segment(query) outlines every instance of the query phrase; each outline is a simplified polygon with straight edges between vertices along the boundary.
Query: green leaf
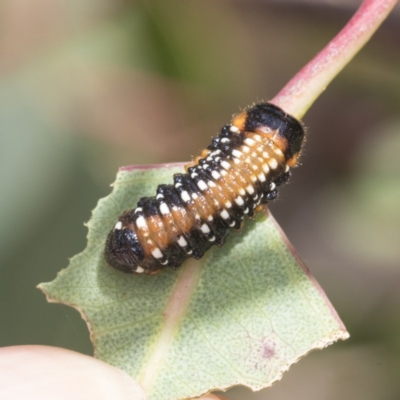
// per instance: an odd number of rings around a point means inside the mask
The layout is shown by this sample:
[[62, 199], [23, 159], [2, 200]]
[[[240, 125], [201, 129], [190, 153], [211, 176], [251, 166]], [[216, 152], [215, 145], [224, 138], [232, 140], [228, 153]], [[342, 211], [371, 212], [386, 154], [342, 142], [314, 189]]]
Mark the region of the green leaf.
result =
[[134, 207], [140, 196], [153, 195], [158, 184], [170, 182], [172, 173], [182, 172], [182, 164], [124, 169], [119, 172], [113, 191], [107, 198], [100, 200], [89, 223], [88, 246], [83, 252], [72, 259], [69, 267], [61, 272], [54, 281], [39, 286], [46, 294], [49, 301], [68, 304], [79, 310], [89, 326], [97, 357], [125, 371], [141, 384], [150, 400], [171, 400], [195, 397], [214, 389], [226, 389], [233, 385], [242, 384], [256, 390], [272, 385], [295, 362], [311, 350], [324, 347], [338, 339], [347, 339], [348, 333], [320, 287], [296, 256], [292, 248], [271, 215], [260, 215], [257, 221], [247, 221], [245, 228], [237, 233], [232, 232], [223, 248], [214, 248], [200, 261], [191, 260], [177, 271], [165, 270], [156, 276], [126, 275], [109, 267], [102, 256], [106, 236], [122, 211]]

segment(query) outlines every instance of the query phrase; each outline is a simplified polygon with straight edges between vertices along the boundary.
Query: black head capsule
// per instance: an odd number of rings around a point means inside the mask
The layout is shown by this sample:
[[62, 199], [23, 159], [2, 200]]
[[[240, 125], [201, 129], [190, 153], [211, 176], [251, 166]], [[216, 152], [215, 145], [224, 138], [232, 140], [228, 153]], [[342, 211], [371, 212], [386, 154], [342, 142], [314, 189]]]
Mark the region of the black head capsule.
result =
[[114, 228], [109, 234], [106, 241], [105, 252], [105, 259], [109, 265], [119, 270], [128, 273], [132, 273], [134, 272], [141, 273], [145, 271], [140, 265], [141, 261], [143, 261], [145, 253], [135, 233], [128, 228], [122, 228], [122, 222], [119, 221]]
[[295, 166], [303, 144], [304, 138], [304, 130], [302, 125], [297, 119], [286, 113], [280, 108], [270, 103], [260, 103], [250, 108], [244, 113], [240, 114], [233, 119], [233, 124], [243, 131], [259, 133], [271, 138], [276, 146], [281, 149], [289, 166]]

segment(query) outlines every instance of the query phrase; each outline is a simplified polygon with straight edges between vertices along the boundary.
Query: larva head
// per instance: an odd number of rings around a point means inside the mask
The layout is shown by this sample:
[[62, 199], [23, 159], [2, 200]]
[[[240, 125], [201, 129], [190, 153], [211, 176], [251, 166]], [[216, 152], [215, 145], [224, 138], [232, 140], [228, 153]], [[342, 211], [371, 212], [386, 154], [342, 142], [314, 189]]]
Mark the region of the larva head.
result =
[[107, 238], [105, 249], [105, 258], [109, 265], [121, 271], [128, 273], [143, 272], [143, 268], [140, 267], [140, 263], [144, 258], [144, 252], [143, 248], [139, 242], [135, 232], [128, 228], [122, 228], [122, 222], [119, 221], [116, 225], [113, 230], [111, 230]]
[[270, 103], [261, 103], [252, 107], [245, 112], [241, 113], [233, 119], [232, 124], [241, 130], [249, 132], [255, 132], [272, 139], [275, 145], [281, 149], [285, 156], [288, 166], [295, 166], [304, 140], [304, 130], [302, 124], [295, 118], [287, 114], [280, 108]]

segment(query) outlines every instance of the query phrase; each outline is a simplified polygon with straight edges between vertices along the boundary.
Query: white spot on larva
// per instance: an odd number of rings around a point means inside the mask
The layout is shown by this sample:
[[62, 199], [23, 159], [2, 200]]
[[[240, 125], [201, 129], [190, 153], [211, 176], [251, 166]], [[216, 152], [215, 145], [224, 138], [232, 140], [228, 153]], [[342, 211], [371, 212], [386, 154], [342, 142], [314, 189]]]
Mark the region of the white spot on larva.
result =
[[201, 231], [204, 233], [209, 233], [210, 231], [210, 230], [207, 224], [203, 224], [201, 227]]
[[211, 222], [212, 220], [213, 222], [213, 216], [211, 215], [209, 215], [207, 219], [207, 220]]
[[175, 188], [178, 188], [183, 185], [181, 183], [177, 183], [176, 185], [175, 183]]
[[258, 195], [257, 193], [254, 197], [253, 195], [253, 200], [257, 200], [259, 196]]
[[138, 273], [143, 273], [145, 270], [143, 267], [139, 266], [138, 265], [135, 272]]
[[148, 229], [146, 221], [144, 217], [142, 216], [141, 216], [137, 218], [136, 222], [136, 226], [140, 229], [146, 229], [146, 230]]
[[258, 148], [257, 146], [257, 151], [261, 153], [263, 152], [263, 148], [264, 147], [260, 146]]
[[244, 189], [242, 188], [239, 189], [239, 194], [242, 196], [244, 196], [246, 193]]
[[250, 146], [254, 146], [255, 145], [255, 141], [254, 140], [250, 138], [246, 138], [244, 141], [244, 143], [245, 143]]
[[219, 157], [215, 157], [215, 161], [218, 161], [222, 158], [218, 156]]
[[195, 218], [196, 220], [200, 220], [200, 215], [199, 214], [195, 214]]
[[210, 188], [215, 187], [216, 187], [216, 184], [212, 181], [208, 181], [207, 183]]
[[230, 228], [231, 227], [235, 226], [236, 222], [235, 221], [231, 221], [233, 222], [229, 223]]
[[227, 174], [228, 173], [224, 170], [222, 170], [220, 171], [221, 175], [226, 176]]
[[268, 152], [263, 152], [262, 155], [264, 159], [267, 159], [271, 157], [269, 155]]
[[243, 214], [248, 214], [249, 212], [249, 208], [246, 208], [243, 212], [245, 213]]
[[187, 191], [182, 191], [181, 196], [181, 197], [184, 202], [188, 202], [190, 201], [190, 197]]
[[191, 250], [187, 250], [186, 253], [190, 255], [191, 254], [194, 252], [190, 249]]
[[240, 131], [238, 127], [232, 125], [230, 128], [230, 131], [234, 133], [236, 133]]
[[266, 177], [265, 177], [264, 173], [260, 173], [257, 177], [260, 182], [264, 182], [266, 181]]
[[226, 161], [225, 160], [221, 162], [221, 166], [226, 170], [229, 170], [231, 168], [230, 164]]
[[122, 222], [120, 221], [118, 221], [115, 226], [114, 229], [117, 230], [121, 230], [122, 228]]
[[285, 173], [287, 173], [290, 169], [289, 165], [286, 165], [285, 168]]
[[201, 167], [206, 170], [209, 166], [208, 164], [205, 164]]
[[144, 210], [140, 207], [139, 207], [135, 209], [135, 214], [140, 212]]
[[253, 183], [254, 183], [258, 180], [257, 179], [255, 175], [251, 175], [251, 177], [250, 178]]
[[272, 169], [276, 169], [278, 167], [278, 163], [276, 159], [272, 158], [268, 161], [268, 163], [270, 168]]
[[151, 253], [155, 258], [160, 259], [164, 257], [162, 253], [158, 247], [157, 247], [153, 249]]
[[192, 173], [191, 176], [192, 180], [193, 179], [197, 176], [199, 175], [196, 173]]
[[210, 156], [214, 156], [220, 153], [222, 151], [218, 149], [210, 153]]
[[186, 247], [188, 244], [184, 237], [182, 236], [181, 235], [178, 239], [178, 241], [177, 241], [179, 246], [182, 247]]
[[217, 171], [213, 170], [211, 173], [212, 177], [217, 180], [221, 178], [221, 176]]
[[281, 149], [279, 148], [275, 148], [275, 150], [274, 150], [277, 155], [279, 156], [283, 156], [283, 153]]
[[226, 201], [228, 202], [225, 202], [225, 207], [229, 209], [230, 208], [232, 207], [232, 203], [230, 201]]
[[247, 146], [242, 146], [241, 150], [246, 153], [249, 153], [250, 152], [250, 148]]
[[242, 206], [244, 203], [244, 201], [242, 197], [240, 196], [239, 196], [234, 200], [237, 205]]
[[234, 149], [233, 151], [232, 149], [232, 154], [234, 157], [238, 157], [238, 158], [242, 156], [243, 154], [243, 153], [236, 149]]
[[230, 141], [228, 138], [222, 138], [221, 141], [221, 143], [226, 143]]
[[261, 136], [259, 135], [255, 135], [253, 136], [254, 140], [256, 140], [257, 142], [261, 142]]
[[168, 262], [168, 260], [164, 260], [166, 261], [161, 261], [159, 262], [163, 265], [166, 265]]
[[240, 164], [240, 160], [237, 158], [233, 158], [234, 163], [236, 164]]
[[214, 237], [216, 236], [213, 236], [207, 239], [209, 240], [207, 241], [214, 242], [216, 238]]
[[267, 164], [263, 164], [262, 168], [263, 168], [264, 173], [267, 173], [265, 174], [269, 173], [270, 170], [268, 165]]
[[246, 188], [246, 190], [249, 194], [253, 194], [254, 192], [254, 187], [252, 185], [248, 185]]
[[223, 219], [229, 219], [230, 217], [228, 212], [224, 209], [223, 209], [221, 213], [222, 214], [220, 214]]
[[[251, 156], [254, 158], [257, 158], [257, 154], [256, 152], [252, 152]], [[260, 157], [258, 157], [259, 161], [260, 159]]]
[[254, 164], [253, 166], [252, 164], [252, 169], [254, 170], [258, 170], [258, 166]]
[[276, 186], [276, 185], [273, 181], [270, 185], [270, 189], [271, 191], [275, 190]]
[[250, 157], [247, 157], [245, 160], [245, 162], [249, 164], [253, 164], [253, 163]]
[[191, 196], [193, 200], [196, 200], [198, 197], [199, 196], [195, 193], [191, 193], [193, 194]]
[[170, 214], [170, 212], [169, 208], [166, 203], [161, 203], [160, 206], [160, 212], [164, 215]]
[[157, 194], [156, 197], [156, 199], [161, 199], [165, 197], [161, 194]]
[[207, 185], [203, 180], [199, 180], [197, 183], [197, 187], [198, 186], [200, 190], [205, 191], [203, 190], [207, 190]]
[[178, 211], [178, 207], [177, 206], [173, 206], [172, 209], [174, 212]]
[[209, 156], [205, 159], [208, 161], [212, 161], [212, 157], [210, 156]]

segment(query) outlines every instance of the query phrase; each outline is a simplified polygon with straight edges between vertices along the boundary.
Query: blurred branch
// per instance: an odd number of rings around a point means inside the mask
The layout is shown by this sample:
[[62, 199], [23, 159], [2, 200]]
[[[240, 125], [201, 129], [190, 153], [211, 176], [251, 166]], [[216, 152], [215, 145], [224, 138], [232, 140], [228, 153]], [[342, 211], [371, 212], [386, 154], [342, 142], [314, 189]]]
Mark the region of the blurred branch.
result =
[[301, 118], [333, 79], [347, 64], [368, 41], [397, 3], [399, 0], [365, 0], [357, 11], [347, 24], [331, 42], [313, 59], [302, 69], [295, 76], [278, 94], [272, 101], [272, 102], [297, 118]]

